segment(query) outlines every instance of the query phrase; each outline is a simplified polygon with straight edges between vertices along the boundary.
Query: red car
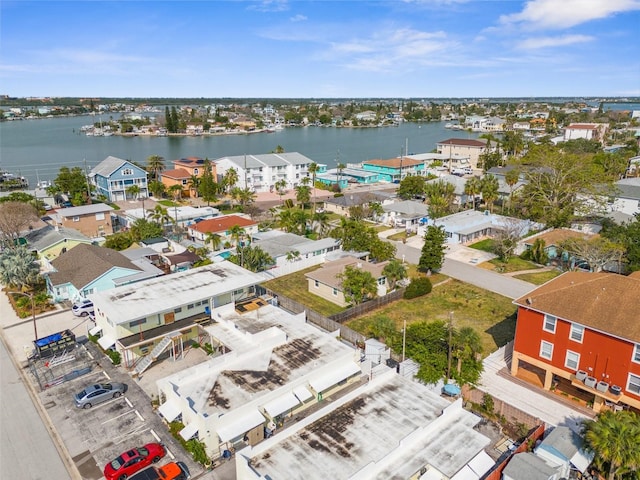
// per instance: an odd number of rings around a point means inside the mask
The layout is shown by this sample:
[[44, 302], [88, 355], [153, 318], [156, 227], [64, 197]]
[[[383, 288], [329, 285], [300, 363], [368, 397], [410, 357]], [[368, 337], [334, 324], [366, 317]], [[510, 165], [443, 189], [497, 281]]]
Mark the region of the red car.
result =
[[149, 443], [142, 447], [134, 448], [123, 453], [118, 457], [106, 465], [103, 472], [106, 480], [123, 480], [142, 469], [153, 463], [157, 462], [166, 455], [166, 451], [164, 445], [159, 443]]

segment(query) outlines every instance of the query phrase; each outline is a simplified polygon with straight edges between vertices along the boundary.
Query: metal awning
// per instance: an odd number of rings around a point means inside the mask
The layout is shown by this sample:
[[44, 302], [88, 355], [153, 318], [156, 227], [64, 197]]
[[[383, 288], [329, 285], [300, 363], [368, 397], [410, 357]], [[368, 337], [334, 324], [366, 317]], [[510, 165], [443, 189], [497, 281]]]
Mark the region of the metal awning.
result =
[[222, 442], [230, 441], [244, 434], [250, 430], [266, 421], [265, 417], [256, 409], [250, 409], [237, 415], [233, 415], [234, 418], [229, 420], [229, 422], [218, 429], [217, 433]]
[[98, 333], [102, 331], [102, 327], [100, 326], [95, 326], [89, 330], [89, 334], [93, 336], [97, 335]]
[[196, 422], [191, 422], [191, 423], [184, 427], [179, 433], [181, 437], [185, 440], [189, 440], [198, 432], [198, 428]]
[[285, 412], [298, 405], [300, 402], [294, 394], [289, 392], [269, 402], [264, 405], [264, 409], [269, 416], [273, 418]]
[[105, 336], [99, 338], [98, 341], [99, 345], [105, 350], [107, 350], [116, 344], [116, 340], [110, 336], [105, 335]]
[[175, 403], [171, 401], [167, 401], [158, 408], [159, 413], [169, 422], [173, 421], [181, 414], [181, 410]]
[[313, 398], [313, 394], [305, 387], [303, 386], [299, 386], [301, 387], [298, 387], [293, 390], [293, 394], [303, 403], [307, 400]]
[[331, 371], [317, 377], [313, 378], [309, 381], [310, 386], [317, 392], [321, 392], [335, 385], [341, 381], [361, 371], [360, 367], [351, 361], [337, 367]]

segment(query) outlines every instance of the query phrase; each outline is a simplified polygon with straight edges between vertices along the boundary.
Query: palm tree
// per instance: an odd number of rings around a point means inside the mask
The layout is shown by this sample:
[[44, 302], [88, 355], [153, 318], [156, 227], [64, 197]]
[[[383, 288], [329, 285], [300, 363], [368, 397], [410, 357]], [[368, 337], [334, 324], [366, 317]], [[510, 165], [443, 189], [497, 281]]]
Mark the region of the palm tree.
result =
[[158, 155], [152, 155], [147, 158], [147, 170], [153, 173], [153, 179], [157, 180], [161, 171], [163, 170], [165, 166], [163, 157]]
[[157, 180], [153, 180], [148, 184], [148, 188], [154, 196], [158, 198], [162, 198], [166, 191], [166, 186], [161, 182]]
[[389, 283], [390, 290], [395, 290], [397, 282], [403, 279], [407, 278], [407, 272], [406, 268], [402, 263], [402, 262], [396, 259], [392, 259], [384, 268], [382, 273], [387, 279]]
[[328, 234], [329, 226], [329, 217], [327, 213], [323, 211], [321, 212], [314, 212], [311, 219], [312, 221], [312, 230], [317, 233], [320, 237], [324, 237]]
[[276, 181], [274, 186], [280, 198], [282, 204], [282, 196], [284, 195], [286, 186], [287, 186], [287, 183], [285, 179], [281, 179], [277, 181]]
[[480, 178], [475, 176], [468, 179], [465, 184], [464, 193], [466, 195], [467, 199], [471, 199], [473, 209], [475, 210], [475, 204], [476, 206], [475, 197], [480, 193], [481, 189]]
[[14, 248], [5, 248], [0, 254], [0, 283], [23, 290], [30, 289], [37, 283], [40, 278], [39, 272], [40, 272], [39, 266], [31, 252], [25, 246], [18, 246]]
[[292, 262], [300, 259], [301, 257], [300, 252], [296, 250], [290, 250], [292, 251], [288, 251], [286, 255], [286, 260], [290, 262]]
[[222, 236], [216, 233], [210, 232], [209, 231], [206, 235], [205, 240], [205, 244], [209, 244], [210, 242], [213, 251], [215, 251], [219, 250], [221, 245], [222, 245]]
[[303, 209], [305, 205], [310, 201], [311, 191], [310, 187], [305, 185], [299, 185], [295, 187], [296, 195], [296, 199], [300, 204], [300, 208]]
[[166, 208], [161, 205], [156, 205], [154, 209], [149, 213], [148, 218], [164, 228], [168, 222], [174, 223], [176, 219], [169, 215], [167, 208]]
[[228, 230], [228, 234], [231, 239], [236, 246], [237, 248], [240, 242], [240, 238], [244, 236], [246, 232], [244, 228], [243, 228], [238, 225], [234, 225]]
[[313, 189], [313, 212], [315, 212], [316, 208], [316, 176], [319, 170], [319, 167], [317, 163], [313, 162], [308, 166], [308, 171], [312, 176], [312, 185], [311, 185]]
[[172, 195], [175, 201], [178, 201], [182, 196], [182, 192], [183, 190], [181, 185], [177, 184], [175, 184], [168, 188], [168, 192]]
[[343, 172], [346, 167], [347, 166], [343, 163], [338, 163], [336, 169], [337, 167], [338, 175], [338, 185], [340, 186], [341, 181]]
[[486, 175], [480, 180], [481, 190], [482, 196], [485, 204], [489, 209], [492, 213], [493, 206], [493, 202], [497, 199], [498, 195], [498, 190], [499, 186], [497, 178], [492, 175]]
[[223, 181], [225, 192], [230, 192], [236, 185], [239, 179], [238, 173], [235, 168], [229, 168], [225, 173], [223, 177]]
[[249, 188], [241, 189], [238, 193], [238, 200], [241, 208], [243, 211], [245, 207], [254, 203], [257, 197], [256, 193]]
[[191, 175], [188, 181], [189, 191], [189, 196], [193, 195], [194, 199], [198, 197], [198, 189], [200, 184], [201, 178], [196, 175]]
[[603, 411], [597, 415], [596, 419], [584, 421], [583, 434], [586, 449], [595, 454], [594, 463], [600, 470], [604, 471], [608, 469], [608, 479], [613, 480], [623, 474], [637, 471], [640, 467], [640, 419], [636, 413], [629, 411]]
[[477, 332], [471, 327], [463, 327], [455, 334], [454, 345], [455, 355], [457, 359], [457, 372], [459, 376], [461, 373], [463, 361], [476, 361], [477, 354], [481, 353], [482, 349], [482, 342]]
[[134, 184], [127, 187], [126, 190], [127, 195], [131, 196], [134, 200], [137, 200], [138, 196], [140, 193], [140, 188], [139, 186]]
[[512, 169], [505, 173], [505, 181], [508, 186], [510, 190], [509, 197], [509, 210], [511, 210], [512, 206], [513, 188], [519, 180], [520, 171], [516, 169]]

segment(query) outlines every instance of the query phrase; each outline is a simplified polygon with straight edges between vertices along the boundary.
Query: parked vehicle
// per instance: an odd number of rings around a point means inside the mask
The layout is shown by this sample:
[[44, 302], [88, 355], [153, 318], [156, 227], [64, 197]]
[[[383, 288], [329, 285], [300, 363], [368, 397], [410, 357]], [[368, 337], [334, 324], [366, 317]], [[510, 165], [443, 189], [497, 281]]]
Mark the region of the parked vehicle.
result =
[[114, 383], [96, 384], [85, 387], [81, 392], [77, 393], [74, 397], [76, 407], [85, 409], [90, 408], [94, 405], [108, 400], [112, 398], [116, 398], [126, 393], [128, 386], [122, 383], [112, 382]]
[[459, 168], [455, 168], [451, 171], [452, 175], [462, 176], [468, 174], [473, 174], [473, 171], [471, 167], [457, 167]]
[[161, 467], [151, 467], [141, 471], [130, 477], [129, 480], [186, 480], [190, 478], [190, 473], [186, 465], [182, 461], [169, 463]]
[[123, 480], [127, 478], [154, 463], [159, 462], [166, 454], [166, 450], [163, 444], [159, 443], [150, 443], [140, 447], [131, 449], [123, 453], [115, 459], [106, 465], [103, 472], [106, 480]]
[[73, 304], [72, 309], [73, 314], [77, 316], [86, 316], [94, 312], [94, 306], [92, 301], [88, 299], [82, 299]]

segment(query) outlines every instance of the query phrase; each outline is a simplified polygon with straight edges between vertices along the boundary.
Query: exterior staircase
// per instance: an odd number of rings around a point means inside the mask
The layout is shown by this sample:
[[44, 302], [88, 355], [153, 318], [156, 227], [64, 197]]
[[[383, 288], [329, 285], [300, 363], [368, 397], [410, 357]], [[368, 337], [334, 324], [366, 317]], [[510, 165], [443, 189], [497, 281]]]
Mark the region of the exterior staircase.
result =
[[138, 376], [144, 372], [166, 349], [170, 345], [173, 343], [173, 339], [181, 336], [180, 332], [172, 332], [164, 337], [161, 342], [157, 344], [151, 352], [140, 360], [136, 366], [133, 375]]

